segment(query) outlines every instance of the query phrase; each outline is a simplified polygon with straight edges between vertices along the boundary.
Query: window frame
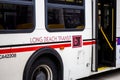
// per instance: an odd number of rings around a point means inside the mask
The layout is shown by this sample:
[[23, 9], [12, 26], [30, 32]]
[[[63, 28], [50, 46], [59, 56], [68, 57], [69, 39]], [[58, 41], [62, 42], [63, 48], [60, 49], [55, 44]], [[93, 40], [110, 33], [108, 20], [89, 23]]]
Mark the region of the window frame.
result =
[[[75, 5], [73, 4], [79, 5], [83, 5], [84, 4], [84, 0], [83, 3], [78, 3], [76, 4], [75, 2], [73, 3], [72, 4], [70, 0], [70, 2], [65, 0], [66, 1], [50, 1], [50, 3], [55, 3], [64, 4]], [[49, 1], [48, 2], [49, 4]]]
[[[66, 4], [56, 3], [57, 2], [53, 3], [49, 3], [48, 0], [45, 0], [45, 10], [46, 8], [45, 13], [45, 27], [48, 32], [64, 32], [77, 31], [83, 31], [85, 28], [86, 22], [85, 18], [86, 20], [85, 15], [85, 0], [83, 1], [83, 5], [82, 6], [80, 5], [71, 5], [67, 4], [66, 6]], [[48, 6], [50, 6], [50, 8], [60, 8], [71, 9], [80, 10], [84, 10], [84, 28], [82, 29], [69, 28], [65, 29], [66, 28], [60, 29], [49, 29], [48, 26], [48, 18], [47, 20], [48, 16]], [[73, 7], [68, 7], [71, 6]], [[63, 6], [64, 6], [64, 7], [63, 8]]]
[[30, 33], [34, 31], [35, 29], [35, 0], [31, 1], [33, 2], [27, 1], [18, 1], [10, 0], [12, 1], [6, 0], [1, 0], [0, 3], [0, 4], [4, 3], [2, 4], [11, 4], [15, 5], [13, 4], [18, 5], [27, 5], [28, 6], [33, 5], [33, 11], [32, 15], [33, 13], [32, 19], [33, 23], [32, 21], [33, 25], [34, 26], [30, 29], [22, 29], [20, 30], [21, 29], [16, 30], [18, 29], [12, 30], [3, 30], [5, 29], [1, 30], [0, 29], [0, 34], [6, 34], [19, 33]]

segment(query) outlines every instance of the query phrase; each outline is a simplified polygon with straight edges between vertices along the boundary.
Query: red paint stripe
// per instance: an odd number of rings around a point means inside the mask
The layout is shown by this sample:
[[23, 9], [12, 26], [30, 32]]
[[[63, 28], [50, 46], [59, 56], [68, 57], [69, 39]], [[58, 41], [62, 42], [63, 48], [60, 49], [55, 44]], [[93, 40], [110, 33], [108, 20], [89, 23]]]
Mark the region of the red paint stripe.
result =
[[[66, 43], [68, 44], [60, 44], [47, 46], [42, 46], [28, 47], [17, 48], [5, 49], [0, 49], [0, 54], [5, 54], [12, 53], [25, 52], [30, 51], [34, 51], [44, 47], [57, 48], [71, 47], [71, 43]], [[83, 41], [83, 46], [96, 44], [96, 41], [85, 41], [84, 43]]]
[[83, 42], [83, 45], [86, 46], [87, 45], [91, 45], [96, 44], [96, 41], [90, 41], [86, 42]]
[[12, 53], [11, 49], [0, 49], [0, 54], [11, 53]]
[[61, 44], [57, 45], [45, 46], [41, 46], [31, 47], [17, 48], [6, 49], [2, 49], [0, 50], [0, 54], [4, 54], [13, 53], [21, 52], [34, 51], [39, 49], [43, 47], [57, 48], [66, 47], [70, 47], [72, 45], [69, 43], [67, 44]]
[[54, 48], [58, 48], [67, 47], [71, 47], [71, 43], [66, 44], [56, 45], [54, 45], [48, 47]]

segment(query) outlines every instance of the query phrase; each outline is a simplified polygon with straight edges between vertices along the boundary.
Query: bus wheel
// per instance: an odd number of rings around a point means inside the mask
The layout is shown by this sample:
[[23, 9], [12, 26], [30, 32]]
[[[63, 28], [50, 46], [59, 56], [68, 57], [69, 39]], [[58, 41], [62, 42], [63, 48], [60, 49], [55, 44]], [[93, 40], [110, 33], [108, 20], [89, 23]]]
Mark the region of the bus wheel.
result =
[[47, 58], [46, 59], [45, 57], [40, 59], [36, 61], [35, 60], [35, 64], [34, 62], [32, 66], [31, 66], [29, 78], [31, 78], [28, 80], [58, 80], [57, 77], [57, 67], [56, 66], [51, 59]]

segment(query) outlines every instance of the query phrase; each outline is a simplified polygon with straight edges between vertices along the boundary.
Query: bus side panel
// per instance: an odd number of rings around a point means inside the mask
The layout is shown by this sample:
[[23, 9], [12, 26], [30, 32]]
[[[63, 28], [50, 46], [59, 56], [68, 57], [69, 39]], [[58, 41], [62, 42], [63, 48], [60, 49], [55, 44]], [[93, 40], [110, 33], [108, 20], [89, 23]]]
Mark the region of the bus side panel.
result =
[[119, 4], [120, 6], [120, 0], [117, 0], [117, 18], [116, 16], [117, 20], [117, 38], [116, 42], [117, 40], [116, 47], [116, 66], [119, 67], [120, 67], [120, 9]]
[[[44, 0], [35, 0], [35, 8], [36, 14], [34, 15], [38, 17], [34, 18], [36, 19], [35, 26], [35, 30], [33, 32], [29, 33], [10, 33], [0, 34], [0, 80], [23, 80], [23, 75], [24, 69], [28, 60], [30, 57], [35, 51], [36, 50], [31, 50], [31, 47], [37, 47], [34, 45], [26, 45], [29, 44], [34, 44], [35, 40], [36, 42], [36, 38], [34, 37], [38, 36], [39, 40], [37, 39], [39, 42], [40, 40], [40, 38], [41, 32], [39, 28], [41, 27], [45, 27], [42, 25], [44, 25], [44, 21], [46, 21], [42, 18], [46, 17], [44, 15], [45, 13], [44, 8], [45, 4], [44, 6]], [[28, 49], [31, 51], [26, 51], [26, 49]], [[34, 39], [34, 41], [31, 41], [31, 39]], [[40, 7], [37, 6], [40, 5]], [[21, 45], [23, 46], [20, 46]]]
[[[82, 47], [77, 48], [73, 48], [65, 49], [66, 50], [62, 52], [64, 53], [60, 52], [60, 54], [62, 57], [64, 65], [64, 80], [72, 80], [85, 77], [90, 76], [91, 72], [91, 61], [92, 57], [91, 59], [92, 52], [91, 54], [92, 50], [92, 45], [84, 45], [85, 41], [83, 40], [88, 40], [88, 39], [92, 40], [92, 19], [91, 21], [92, 17], [92, 13], [91, 10], [92, 12], [91, 7], [92, 7], [91, 2], [93, 1], [89, 0], [85, 0], [85, 29], [83, 31], [77, 32], [73, 32], [71, 33], [70, 31], [71, 36], [81, 35], [82, 37], [83, 43]], [[67, 33], [63, 34], [63, 35], [67, 35], [65, 34]]]

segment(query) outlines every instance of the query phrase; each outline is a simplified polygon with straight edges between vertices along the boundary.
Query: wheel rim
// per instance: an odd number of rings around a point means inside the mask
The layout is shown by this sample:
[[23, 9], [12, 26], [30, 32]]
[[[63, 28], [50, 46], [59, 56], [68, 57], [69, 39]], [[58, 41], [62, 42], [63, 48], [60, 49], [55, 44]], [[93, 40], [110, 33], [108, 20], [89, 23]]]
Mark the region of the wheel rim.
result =
[[53, 79], [53, 75], [52, 71], [50, 67], [46, 65], [41, 65], [39, 66], [35, 69], [34, 70], [32, 74], [31, 80], [52, 80]]

